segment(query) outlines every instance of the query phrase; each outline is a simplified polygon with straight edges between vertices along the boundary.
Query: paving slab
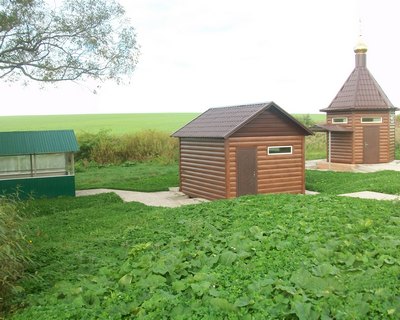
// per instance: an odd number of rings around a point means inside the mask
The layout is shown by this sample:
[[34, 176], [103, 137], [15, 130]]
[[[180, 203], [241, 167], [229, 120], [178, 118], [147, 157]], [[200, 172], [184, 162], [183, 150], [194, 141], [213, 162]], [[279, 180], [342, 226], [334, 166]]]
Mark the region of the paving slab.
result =
[[316, 195], [321, 194], [319, 192], [315, 191], [306, 190], [305, 193], [307, 195]]
[[395, 160], [391, 162], [387, 163], [371, 164], [349, 164], [333, 163], [329, 164], [325, 159], [320, 159], [316, 160], [308, 160], [305, 165], [306, 169], [328, 171], [326, 170], [337, 171], [349, 171], [354, 172], [367, 173], [381, 171], [385, 170], [400, 171], [400, 160]]
[[170, 207], [170, 208], [177, 207], [185, 205], [197, 204], [205, 202], [208, 202], [208, 200], [199, 198], [191, 198], [173, 188], [169, 191], [153, 192], [139, 192], [122, 190], [108, 189], [98, 189], [80, 190], [76, 191], [76, 196], [83, 196], [94, 195], [104, 193], [114, 193], [118, 195], [124, 202], [139, 202], [149, 206]]
[[400, 200], [400, 196], [395, 195], [387, 194], [377, 192], [365, 191], [361, 191], [363, 192], [358, 192], [343, 194], [342, 194], [338, 196], [352, 197], [366, 199], [385, 200], [389, 200], [394, 201], [392, 200], [398, 201]]

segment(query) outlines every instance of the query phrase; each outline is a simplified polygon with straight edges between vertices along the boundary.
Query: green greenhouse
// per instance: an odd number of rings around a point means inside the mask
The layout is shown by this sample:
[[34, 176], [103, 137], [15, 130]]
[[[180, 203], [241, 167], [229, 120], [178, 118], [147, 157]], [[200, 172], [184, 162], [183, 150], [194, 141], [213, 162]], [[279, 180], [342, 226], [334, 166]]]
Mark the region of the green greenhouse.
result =
[[52, 130], [50, 131], [32, 131], [0, 132], [0, 195], [7, 195], [17, 193], [20, 198], [35, 197], [75, 196], [74, 152], [78, 151], [79, 147], [73, 130]]

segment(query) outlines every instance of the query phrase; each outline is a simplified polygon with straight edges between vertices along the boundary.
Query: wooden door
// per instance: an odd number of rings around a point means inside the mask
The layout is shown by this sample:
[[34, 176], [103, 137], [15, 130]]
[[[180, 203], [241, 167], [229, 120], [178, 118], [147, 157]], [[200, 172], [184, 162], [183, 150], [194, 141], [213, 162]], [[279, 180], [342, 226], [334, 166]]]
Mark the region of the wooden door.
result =
[[257, 194], [257, 147], [243, 147], [236, 149], [236, 155], [237, 177], [237, 196], [252, 194]]
[[365, 126], [363, 129], [363, 140], [364, 144], [363, 149], [363, 163], [369, 164], [378, 163], [379, 163], [379, 137], [379, 126]]

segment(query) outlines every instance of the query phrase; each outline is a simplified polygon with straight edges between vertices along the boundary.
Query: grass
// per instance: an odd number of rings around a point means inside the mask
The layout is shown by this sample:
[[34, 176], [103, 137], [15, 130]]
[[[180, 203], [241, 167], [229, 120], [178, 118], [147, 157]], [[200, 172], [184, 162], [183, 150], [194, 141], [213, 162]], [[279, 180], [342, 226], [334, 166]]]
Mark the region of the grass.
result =
[[[168, 190], [169, 187], [179, 186], [178, 168], [178, 164], [139, 163], [130, 165], [129, 163], [124, 166], [116, 166], [92, 167], [84, 168], [76, 173], [76, 186], [78, 190], [98, 188], [108, 188], [126, 190], [151, 192]], [[383, 171], [372, 173], [360, 173], [306, 170], [306, 189], [334, 195], [353, 192], [364, 191], [372, 191], [391, 194], [400, 194], [400, 172], [394, 171]]]
[[141, 114], [104, 114], [82, 115], [59, 115], [37, 116], [0, 116], [0, 126], [2, 131], [39, 130], [49, 130], [72, 129], [77, 133], [86, 132], [96, 133], [101, 130], [109, 130], [115, 134], [133, 133], [144, 130], [151, 129], [155, 129], [166, 132], [171, 133], [177, 130], [198, 115], [198, 113], [145, 113]]
[[[147, 129], [163, 131], [170, 133], [175, 131], [199, 115], [199, 113], [145, 113], [141, 114], [104, 114], [82, 115], [59, 115], [37, 116], [0, 116], [0, 126], [2, 131], [35, 130], [74, 129], [76, 133], [87, 132], [95, 133], [101, 130], [110, 130], [113, 134], [133, 133]], [[326, 116], [322, 114], [313, 114], [309, 116], [316, 122], [323, 122]], [[294, 116], [302, 118], [301, 113]]]
[[179, 185], [178, 172], [178, 164], [170, 164], [166, 165], [154, 163], [146, 163], [128, 164], [130, 163], [120, 166], [89, 167], [85, 169], [80, 169], [76, 174], [76, 188], [79, 190], [85, 189], [104, 188], [149, 192], [169, 190], [167, 188]]
[[[139, 163], [131, 165], [121, 166], [89, 167], [82, 170], [76, 173], [76, 186], [78, 190], [98, 188], [108, 188], [126, 190], [151, 192], [168, 190], [169, 187], [179, 186], [178, 168], [178, 164]], [[306, 170], [306, 189], [334, 195], [353, 192], [364, 191], [372, 191], [391, 194], [400, 194], [400, 172], [394, 171], [383, 171], [372, 173], [360, 173]]]
[[282, 195], [252, 196], [172, 209], [153, 208], [136, 203], [123, 203], [111, 193], [86, 198], [41, 200], [29, 203], [27, 209], [37, 213], [25, 223], [35, 264], [28, 271], [35, 276], [21, 281], [22, 289], [11, 302], [13, 312], [6, 315], [11, 319], [168, 319], [223, 319], [394, 319], [399, 317], [400, 308], [398, 275], [400, 271], [399, 203], [323, 196]]
[[392, 194], [400, 194], [400, 172], [396, 171], [382, 171], [371, 173], [334, 172], [328, 171], [306, 170], [306, 189], [334, 195], [362, 191], [371, 191]]

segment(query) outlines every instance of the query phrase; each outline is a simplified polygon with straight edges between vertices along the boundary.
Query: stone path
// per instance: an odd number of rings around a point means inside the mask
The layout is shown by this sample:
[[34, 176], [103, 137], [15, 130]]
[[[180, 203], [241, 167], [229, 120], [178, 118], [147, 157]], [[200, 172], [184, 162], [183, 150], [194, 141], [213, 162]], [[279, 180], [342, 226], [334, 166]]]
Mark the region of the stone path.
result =
[[[207, 202], [209, 200], [198, 198], [190, 198], [184, 194], [178, 191], [178, 188], [170, 188], [170, 191], [154, 192], [139, 192], [122, 190], [108, 189], [98, 189], [80, 190], [76, 191], [76, 196], [83, 196], [94, 195], [104, 193], [115, 193], [125, 202], [139, 202], [149, 206], [154, 206], [174, 208], [179, 206], [197, 204]], [[338, 196], [353, 197], [367, 199], [395, 201], [395, 200], [400, 201], [400, 196], [368, 191], [364, 191], [360, 192], [342, 194]], [[306, 190], [306, 195], [316, 195], [320, 193], [311, 191]]]
[[[400, 201], [400, 197], [399, 195], [395, 195], [376, 192], [368, 191], [360, 191], [362, 192], [358, 192], [343, 194], [338, 195], [338, 196], [351, 197], [365, 199], [383, 200], [396, 201]], [[311, 191], [306, 190], [306, 195], [315, 195], [319, 194], [319, 192]]]
[[340, 196], [353, 197], [365, 199], [385, 200], [395, 200], [399, 201], [400, 200], [400, 196], [397, 195], [387, 194], [376, 192], [367, 191], [363, 191], [361, 192], [357, 192], [345, 194], [341, 194]]
[[169, 207], [171, 208], [186, 205], [196, 204], [209, 201], [208, 200], [197, 198], [190, 198], [184, 194], [178, 191], [178, 188], [170, 188], [170, 191], [152, 192], [139, 192], [122, 190], [108, 189], [96, 189], [82, 190], [76, 191], [76, 196], [83, 196], [99, 194], [104, 193], [108, 193], [112, 192], [116, 194], [125, 202], [134, 202], [132, 201], [140, 202], [146, 205], [151, 206]]
[[375, 172], [379, 171], [386, 170], [400, 171], [400, 160], [395, 160], [389, 163], [371, 164], [342, 164], [332, 163], [331, 165], [324, 159], [320, 159], [318, 160], [308, 160], [305, 165], [306, 169], [317, 170], [326, 170], [341, 171], [345, 171], [365, 173]]

